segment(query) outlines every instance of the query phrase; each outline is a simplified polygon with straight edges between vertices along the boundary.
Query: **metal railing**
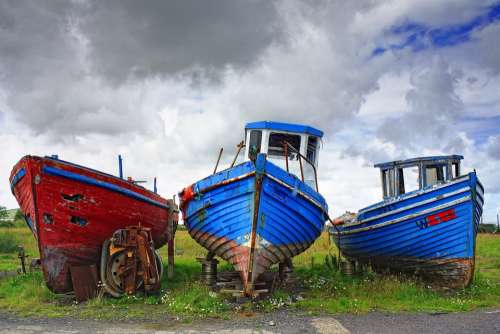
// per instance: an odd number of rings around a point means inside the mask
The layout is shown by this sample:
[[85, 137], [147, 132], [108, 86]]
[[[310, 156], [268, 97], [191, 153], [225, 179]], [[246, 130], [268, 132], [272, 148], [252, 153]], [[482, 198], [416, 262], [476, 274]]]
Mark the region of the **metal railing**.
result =
[[[297, 154], [298, 159], [300, 168], [301, 178], [302, 182], [305, 182], [304, 177], [304, 166], [302, 160], [309, 164], [312, 168], [314, 173], [314, 180], [317, 193], [319, 191], [317, 173], [316, 167], [313, 162], [308, 159], [308, 158], [304, 156], [294, 147], [290, 143], [285, 140], [281, 143], [283, 143], [284, 156], [285, 154], [286, 168], [287, 172], [289, 172], [289, 165], [288, 156], [289, 150]], [[231, 169], [234, 165], [241, 151], [245, 146], [244, 140], [237, 145], [237, 151], [235, 156], [230, 166]], [[223, 148], [221, 148], [219, 152], [218, 158], [214, 169], [213, 174], [217, 173], [218, 166], [223, 152]]]
[[289, 150], [297, 154], [299, 162], [301, 177], [302, 182], [304, 182], [304, 173], [302, 160], [303, 160], [309, 164], [313, 169], [314, 173], [314, 179], [317, 193], [318, 192], [319, 192], [318, 186], [317, 171], [315, 166], [314, 163], [304, 156], [294, 147], [288, 142], [287, 141], [283, 141], [284, 151], [286, 163], [286, 168], [287, 172], [289, 172], [288, 151]]

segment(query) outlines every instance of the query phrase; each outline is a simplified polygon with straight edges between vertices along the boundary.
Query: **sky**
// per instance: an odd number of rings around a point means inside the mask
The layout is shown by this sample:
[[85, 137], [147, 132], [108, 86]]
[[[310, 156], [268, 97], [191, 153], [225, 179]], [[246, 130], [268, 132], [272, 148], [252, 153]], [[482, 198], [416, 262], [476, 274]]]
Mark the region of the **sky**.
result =
[[10, 191], [8, 178], [15, 163], [25, 155], [45, 155], [58, 154], [60, 158], [117, 175], [117, 154], [124, 156], [124, 175], [149, 182], [146, 187], [152, 188], [152, 179], [157, 176], [160, 195], [171, 197], [190, 184], [210, 174], [215, 164], [219, 148], [225, 147], [221, 166], [228, 166], [244, 133], [244, 124], [251, 121], [268, 120], [308, 124], [325, 131], [319, 163], [319, 189], [328, 201], [331, 215], [336, 216], [347, 210], [354, 211], [381, 200], [380, 177], [373, 163], [437, 154], [463, 154], [463, 171], [476, 170], [486, 189], [484, 220], [494, 222], [500, 205], [500, 1], [434, 0], [283, 1], [253, 0], [156, 1], [114, 0], [32, 1], [6, 0], [0, 3], [0, 204], [12, 208], [18, 206]]

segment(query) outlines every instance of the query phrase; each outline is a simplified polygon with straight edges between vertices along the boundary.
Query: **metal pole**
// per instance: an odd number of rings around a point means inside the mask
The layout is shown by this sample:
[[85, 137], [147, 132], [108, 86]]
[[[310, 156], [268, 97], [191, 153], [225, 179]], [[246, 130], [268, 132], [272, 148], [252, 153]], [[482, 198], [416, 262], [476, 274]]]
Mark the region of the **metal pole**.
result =
[[289, 168], [288, 153], [288, 146], [285, 142], [284, 144], [284, 151], [286, 163], [286, 168], [287, 172], [289, 172]]
[[221, 156], [223, 152], [223, 148], [221, 148], [219, 152], [219, 153], [216, 165], [214, 169], [213, 175], [214, 174], [218, 171], [217, 170], [218, 166], [221, 158]]
[[236, 154], [230, 166], [232, 168], [234, 165], [239, 155], [241, 150], [245, 145], [244, 146], [244, 141], [241, 141], [237, 146], [238, 149]]
[[317, 175], [315, 167], [316, 166], [312, 166], [314, 171], [315, 183], [316, 187], [316, 191], [319, 192], [319, 188]]
[[157, 179], [158, 178], [154, 177], [154, 193], [157, 194]]
[[28, 256], [26, 256], [24, 248], [22, 246], [18, 246], [18, 258], [19, 258], [21, 262], [21, 267], [23, 275], [24, 274], [26, 274], [25, 259]]
[[299, 159], [299, 162], [301, 174], [302, 182], [304, 182], [304, 175], [302, 161], [301, 155], [298, 155]]
[[120, 155], [118, 155], [119, 169], [119, 175], [120, 179], [123, 179], [123, 169], [122, 156]]

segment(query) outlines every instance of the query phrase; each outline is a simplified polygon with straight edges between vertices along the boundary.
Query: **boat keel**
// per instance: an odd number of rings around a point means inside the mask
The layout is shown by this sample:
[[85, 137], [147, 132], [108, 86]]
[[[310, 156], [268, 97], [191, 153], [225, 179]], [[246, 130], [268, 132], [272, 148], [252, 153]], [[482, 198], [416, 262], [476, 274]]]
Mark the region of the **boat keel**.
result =
[[[446, 259], [422, 259], [406, 257], [373, 257], [369, 262], [374, 270], [378, 272], [383, 271], [401, 272], [407, 274], [416, 275], [421, 278], [426, 282], [438, 288], [444, 288], [457, 289], [467, 287], [472, 281], [474, 270], [474, 259], [470, 258]], [[368, 261], [361, 260], [360, 263], [368, 263]]]

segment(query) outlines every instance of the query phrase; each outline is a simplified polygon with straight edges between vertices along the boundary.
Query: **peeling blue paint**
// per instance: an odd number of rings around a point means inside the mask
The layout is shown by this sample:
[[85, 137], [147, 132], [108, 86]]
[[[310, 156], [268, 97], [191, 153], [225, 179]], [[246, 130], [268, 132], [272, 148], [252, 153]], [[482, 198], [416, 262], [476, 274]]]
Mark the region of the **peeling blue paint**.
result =
[[26, 174], [26, 170], [23, 168], [21, 168], [15, 175], [12, 180], [10, 185], [11, 189], [11, 192], [14, 193], [14, 188], [17, 184]]

